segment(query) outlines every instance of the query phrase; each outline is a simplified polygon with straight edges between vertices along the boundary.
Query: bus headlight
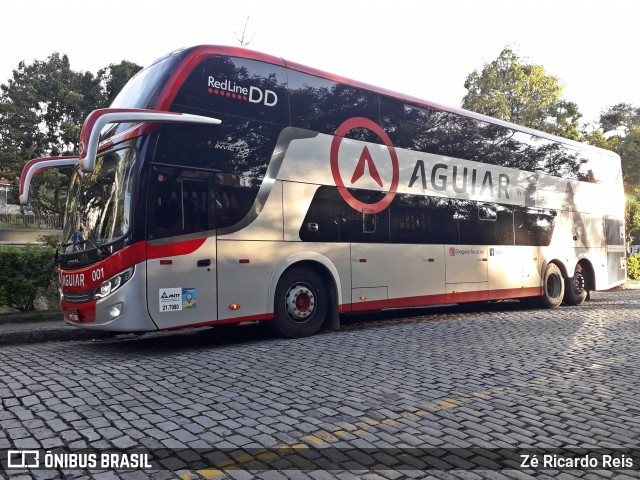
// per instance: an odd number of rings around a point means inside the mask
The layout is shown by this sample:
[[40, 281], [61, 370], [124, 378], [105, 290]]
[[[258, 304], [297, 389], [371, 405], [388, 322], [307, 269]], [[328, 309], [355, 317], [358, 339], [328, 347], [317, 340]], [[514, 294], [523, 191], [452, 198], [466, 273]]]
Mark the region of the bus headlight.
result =
[[114, 276], [97, 287], [94, 295], [94, 299], [99, 299], [104, 298], [114, 292], [127, 282], [133, 275], [134, 271], [134, 267], [132, 266], [126, 270]]

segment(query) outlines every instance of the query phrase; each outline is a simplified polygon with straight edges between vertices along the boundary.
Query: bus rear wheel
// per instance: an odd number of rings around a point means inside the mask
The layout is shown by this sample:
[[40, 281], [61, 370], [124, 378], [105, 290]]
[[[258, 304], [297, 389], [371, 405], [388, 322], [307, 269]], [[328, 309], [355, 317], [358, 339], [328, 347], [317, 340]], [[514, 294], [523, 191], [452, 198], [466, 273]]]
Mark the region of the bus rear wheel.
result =
[[543, 305], [549, 308], [556, 308], [562, 303], [565, 292], [565, 288], [564, 279], [560, 270], [557, 265], [550, 263], [547, 267], [544, 274], [543, 292], [542, 301]]
[[322, 278], [313, 270], [303, 267], [294, 267], [284, 273], [280, 279], [276, 288], [274, 308], [274, 320], [270, 323], [274, 332], [279, 335], [289, 338], [299, 338], [313, 335], [318, 331], [326, 319], [328, 308], [328, 291]]
[[568, 278], [565, 287], [564, 302], [569, 305], [578, 305], [584, 302], [588, 295], [586, 284], [586, 279], [581, 265], [579, 264], [575, 267], [574, 276]]

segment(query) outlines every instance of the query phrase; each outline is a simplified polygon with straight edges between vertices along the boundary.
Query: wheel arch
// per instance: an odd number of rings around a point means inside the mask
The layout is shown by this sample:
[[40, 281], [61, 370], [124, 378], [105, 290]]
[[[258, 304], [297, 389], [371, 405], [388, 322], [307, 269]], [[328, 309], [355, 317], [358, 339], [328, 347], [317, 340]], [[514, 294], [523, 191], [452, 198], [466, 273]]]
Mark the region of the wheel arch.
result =
[[553, 259], [546, 262], [542, 271], [543, 272], [544, 272], [549, 264], [553, 264], [557, 266], [559, 268], [562, 275], [563, 279], [566, 279], [568, 276], [568, 270], [565, 264], [565, 263], [558, 259]]
[[582, 269], [585, 280], [585, 284], [586, 290], [595, 290], [595, 270], [590, 260], [586, 258], [583, 258], [578, 261], [576, 265], [579, 265]]

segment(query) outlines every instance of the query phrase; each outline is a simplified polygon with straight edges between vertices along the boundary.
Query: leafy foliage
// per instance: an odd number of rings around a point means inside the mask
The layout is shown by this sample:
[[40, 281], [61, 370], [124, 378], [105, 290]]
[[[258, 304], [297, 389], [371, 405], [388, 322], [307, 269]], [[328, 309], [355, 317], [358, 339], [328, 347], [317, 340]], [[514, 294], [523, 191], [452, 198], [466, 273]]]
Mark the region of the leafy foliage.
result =
[[636, 107], [628, 103], [620, 103], [611, 107], [600, 115], [600, 126], [604, 133], [624, 128], [640, 127], [640, 107]]
[[627, 274], [629, 279], [636, 280], [640, 280], [640, 254], [632, 254], [627, 257]]
[[468, 92], [463, 99], [462, 106], [467, 109], [557, 135], [576, 140], [580, 139], [579, 122], [581, 116], [575, 103], [564, 100], [561, 95], [563, 88], [558, 79], [545, 73], [544, 67], [527, 63], [508, 47], [503, 49], [496, 60], [484, 66], [481, 72], [475, 71], [468, 76], [464, 84]]
[[56, 293], [55, 281], [56, 275], [56, 268], [54, 260], [55, 249], [50, 247], [45, 248], [39, 247], [24, 247], [0, 246], [0, 296], [0, 306], [6, 306], [21, 311], [30, 311], [35, 310], [36, 299], [43, 296], [49, 300], [55, 299]]
[[628, 194], [637, 197], [640, 187], [640, 108], [628, 103], [618, 103], [600, 114], [599, 129], [594, 131], [587, 139], [591, 144], [612, 150], [621, 156], [625, 190]]
[[640, 187], [640, 127], [631, 127], [623, 138], [621, 136], [614, 150], [621, 156], [622, 164], [623, 177], [625, 180], [625, 184], [627, 191], [636, 190]]
[[[17, 181], [23, 166], [30, 159], [38, 157], [77, 154], [80, 130], [86, 116], [93, 110], [107, 106], [130, 77], [140, 69], [136, 64], [124, 61], [117, 65], [111, 65], [99, 71], [97, 75], [89, 72], [78, 72], [71, 69], [68, 56], [54, 53], [45, 60], [37, 60], [30, 64], [21, 61], [7, 83], [0, 86], [0, 176], [9, 179], [13, 185], [12, 190], [14, 197], [10, 202], [16, 203]], [[52, 170], [36, 176], [32, 190], [32, 210], [41, 213], [62, 213], [70, 172]]]
[[142, 67], [132, 62], [124, 60], [117, 64], [110, 64], [109, 66], [98, 71], [98, 77], [100, 78], [103, 90], [103, 94], [105, 98], [104, 105], [110, 105], [117, 95], [122, 89], [124, 86]]
[[627, 239], [630, 244], [637, 243], [640, 239], [640, 108], [628, 103], [618, 103], [601, 113], [599, 121], [599, 128], [585, 138], [591, 144], [612, 150], [619, 154], [621, 158], [624, 185], [627, 199], [626, 216]]

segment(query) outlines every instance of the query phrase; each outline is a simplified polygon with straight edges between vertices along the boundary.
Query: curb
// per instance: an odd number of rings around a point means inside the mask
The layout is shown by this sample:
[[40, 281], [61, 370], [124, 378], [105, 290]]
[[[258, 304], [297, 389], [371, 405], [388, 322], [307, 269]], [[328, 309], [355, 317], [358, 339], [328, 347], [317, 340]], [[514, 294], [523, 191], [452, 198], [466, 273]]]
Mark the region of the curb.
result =
[[58, 327], [50, 327], [38, 328], [36, 323], [32, 329], [26, 328], [0, 331], [0, 347], [4, 346], [26, 344], [40, 343], [54, 341], [89, 340], [111, 338], [114, 334], [111, 332], [85, 330], [70, 326], [62, 325]]
[[33, 323], [34, 326], [37, 326], [39, 321], [46, 321], [59, 319], [64, 323], [62, 311], [32, 311], [34, 312], [14, 313], [6, 313], [0, 314], [0, 328], [6, 328], [11, 325], [16, 324], [23, 324], [26, 322]]

